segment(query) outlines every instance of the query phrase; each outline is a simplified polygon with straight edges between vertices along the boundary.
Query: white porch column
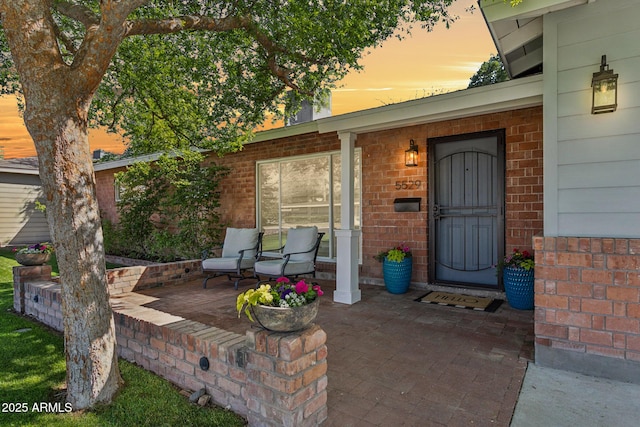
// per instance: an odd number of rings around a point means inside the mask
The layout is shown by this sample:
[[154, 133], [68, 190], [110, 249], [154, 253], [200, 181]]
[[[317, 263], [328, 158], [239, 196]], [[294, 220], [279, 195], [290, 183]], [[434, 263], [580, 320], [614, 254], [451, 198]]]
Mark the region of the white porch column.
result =
[[334, 301], [339, 303], [352, 304], [361, 300], [361, 292], [359, 288], [358, 259], [360, 230], [354, 230], [354, 148], [356, 137], [355, 133], [339, 133], [341, 144], [341, 229], [335, 231], [337, 243], [336, 290], [334, 294]]

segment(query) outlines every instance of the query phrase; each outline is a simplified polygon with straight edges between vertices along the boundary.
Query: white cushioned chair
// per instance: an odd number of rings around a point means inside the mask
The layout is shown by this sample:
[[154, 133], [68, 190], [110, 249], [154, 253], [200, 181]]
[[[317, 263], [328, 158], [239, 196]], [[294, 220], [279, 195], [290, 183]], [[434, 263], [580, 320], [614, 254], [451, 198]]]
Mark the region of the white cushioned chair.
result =
[[292, 228], [288, 230], [286, 242], [284, 246], [280, 248], [282, 255], [281, 259], [262, 260], [255, 263], [254, 268], [254, 277], [265, 276], [272, 279], [284, 276], [289, 277], [294, 277], [304, 274], [312, 274], [315, 278], [315, 262], [322, 237], [325, 233], [319, 232], [316, 226], [310, 227], [302, 227]]
[[244, 276], [246, 271], [252, 269], [261, 252], [261, 245], [263, 233], [256, 228], [234, 228], [228, 227], [226, 231], [225, 239], [222, 248], [222, 252], [220, 257], [209, 257], [208, 251], [203, 254], [202, 267], [203, 273], [210, 273], [204, 280], [203, 287], [205, 289], [208, 280], [215, 277], [226, 275], [229, 280], [235, 279], [235, 289], [238, 289], [238, 281], [252, 277], [254, 276]]

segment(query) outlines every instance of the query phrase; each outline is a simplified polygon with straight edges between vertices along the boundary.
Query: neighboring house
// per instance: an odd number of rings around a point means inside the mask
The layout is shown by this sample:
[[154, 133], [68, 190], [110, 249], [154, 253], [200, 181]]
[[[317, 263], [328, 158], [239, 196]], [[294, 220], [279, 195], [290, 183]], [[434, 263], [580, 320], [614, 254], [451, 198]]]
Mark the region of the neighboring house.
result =
[[[382, 269], [372, 256], [404, 241], [414, 253], [412, 285], [440, 284], [501, 291], [503, 285], [491, 266], [515, 248], [536, 250], [536, 363], [640, 384], [640, 119], [640, 0], [526, 0], [514, 9], [506, 1], [481, 1], [481, 8], [512, 81], [317, 120], [261, 133], [239, 153], [209, 158], [233, 169], [221, 188], [224, 221], [238, 227], [259, 227], [278, 242], [291, 226], [315, 224], [328, 233], [319, 253], [322, 273], [337, 280], [334, 301], [351, 304], [360, 300], [359, 282], [381, 283]], [[591, 115], [591, 75], [599, 70], [602, 54], [619, 75], [617, 112]], [[96, 165], [99, 202], [105, 217], [117, 221], [112, 173], [127, 165], [121, 161]], [[418, 166], [406, 166], [404, 156], [412, 140], [418, 145]], [[418, 199], [418, 211], [404, 211], [398, 202], [408, 198]]]
[[37, 158], [29, 158], [0, 160], [0, 246], [20, 245], [41, 242], [50, 240], [48, 225], [44, 213], [36, 209], [36, 199], [43, 203], [41, 185], [39, 177]]

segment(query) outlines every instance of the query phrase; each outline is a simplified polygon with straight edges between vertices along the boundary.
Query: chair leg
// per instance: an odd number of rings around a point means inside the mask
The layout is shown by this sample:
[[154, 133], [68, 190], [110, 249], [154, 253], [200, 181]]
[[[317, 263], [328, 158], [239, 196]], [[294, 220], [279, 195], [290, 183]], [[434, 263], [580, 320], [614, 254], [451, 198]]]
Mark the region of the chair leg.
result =
[[265, 280], [261, 280], [257, 275], [256, 277], [258, 280], [255, 285], [254, 289], [258, 289], [259, 288], [261, 284], [266, 283], [270, 281], [269, 279]]
[[207, 286], [206, 285], [208, 280], [212, 278], [214, 276], [209, 276], [205, 278], [203, 282], [203, 287], [205, 290]]

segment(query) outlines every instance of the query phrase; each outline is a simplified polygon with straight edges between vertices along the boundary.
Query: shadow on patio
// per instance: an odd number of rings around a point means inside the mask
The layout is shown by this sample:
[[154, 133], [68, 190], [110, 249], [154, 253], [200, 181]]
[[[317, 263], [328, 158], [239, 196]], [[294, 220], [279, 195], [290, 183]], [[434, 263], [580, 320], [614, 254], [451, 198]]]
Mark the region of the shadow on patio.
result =
[[[410, 426], [509, 425], [533, 346], [533, 311], [514, 310], [505, 303], [494, 313], [490, 313], [414, 302], [425, 290], [413, 290], [401, 295], [389, 294], [383, 287], [361, 284], [362, 300], [351, 306], [332, 302], [335, 282], [318, 280], [325, 291], [316, 323], [326, 331], [328, 352], [328, 418], [322, 426], [378, 426], [401, 425]], [[253, 325], [245, 318], [237, 319], [235, 304], [237, 294], [253, 286], [250, 280], [240, 282], [240, 291], [234, 291], [232, 283], [220, 278], [209, 281], [207, 289], [203, 289], [200, 281], [187, 284], [142, 290], [128, 296], [144, 306], [241, 334]]]

